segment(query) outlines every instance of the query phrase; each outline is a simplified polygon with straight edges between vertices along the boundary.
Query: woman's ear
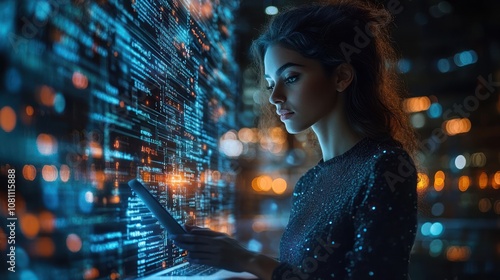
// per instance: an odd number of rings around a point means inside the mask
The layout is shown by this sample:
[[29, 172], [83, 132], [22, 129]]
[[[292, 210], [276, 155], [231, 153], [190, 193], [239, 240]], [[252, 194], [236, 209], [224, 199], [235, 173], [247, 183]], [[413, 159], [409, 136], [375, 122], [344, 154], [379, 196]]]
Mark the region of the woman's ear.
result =
[[337, 92], [343, 92], [352, 82], [354, 78], [355, 72], [354, 68], [350, 64], [346, 63], [342, 63], [335, 69], [334, 73], [334, 77], [335, 85]]

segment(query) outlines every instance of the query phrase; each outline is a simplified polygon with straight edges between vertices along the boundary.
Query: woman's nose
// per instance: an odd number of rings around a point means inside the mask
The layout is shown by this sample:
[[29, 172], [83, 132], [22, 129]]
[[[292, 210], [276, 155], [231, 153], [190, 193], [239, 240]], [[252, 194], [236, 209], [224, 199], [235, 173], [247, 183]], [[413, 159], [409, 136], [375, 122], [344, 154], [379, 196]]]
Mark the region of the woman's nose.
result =
[[285, 102], [286, 100], [284, 93], [283, 95], [283, 90], [277, 84], [272, 91], [270, 96], [269, 97], [269, 102], [274, 105]]

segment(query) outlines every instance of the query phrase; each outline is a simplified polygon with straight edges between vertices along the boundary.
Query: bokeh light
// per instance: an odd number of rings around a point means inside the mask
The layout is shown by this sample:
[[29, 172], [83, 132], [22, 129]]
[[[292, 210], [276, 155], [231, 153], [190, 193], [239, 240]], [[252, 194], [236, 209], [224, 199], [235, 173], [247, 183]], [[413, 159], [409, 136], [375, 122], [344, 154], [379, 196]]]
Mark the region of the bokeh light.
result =
[[30, 213], [26, 213], [20, 217], [20, 227], [22, 232], [26, 238], [32, 239], [38, 235], [40, 228], [40, 224], [38, 219], [35, 215]]
[[414, 113], [428, 110], [431, 105], [431, 102], [428, 96], [422, 96], [420, 97], [414, 97], [404, 100], [403, 105], [406, 112], [410, 113]]
[[419, 172], [417, 175], [418, 176], [417, 191], [421, 191], [427, 189], [427, 188], [429, 184], [429, 178], [427, 175], [427, 174]]
[[470, 184], [470, 177], [468, 176], [460, 176], [458, 182], [458, 186], [460, 191], [464, 192], [469, 188]]
[[58, 177], [58, 173], [57, 168], [53, 165], [44, 165], [42, 169], [42, 176], [45, 181], [50, 182], [56, 181]]
[[282, 178], [276, 178], [278, 179], [274, 179], [272, 183], [272, 190], [277, 194], [283, 194], [285, 191], [287, 187], [287, 182]]
[[24, 165], [22, 171], [23, 176], [25, 180], [30, 181], [34, 181], [36, 177], [36, 168], [32, 165]]
[[72, 233], [68, 235], [66, 239], [66, 245], [69, 251], [73, 252], [74, 253], [79, 252], [82, 246], [82, 241], [80, 237], [76, 234]]
[[434, 176], [434, 188], [436, 191], [440, 191], [444, 188], [445, 182], [445, 176], [444, 172], [440, 170], [441, 171], [437, 171]]
[[10, 107], [8, 106], [4, 106], [4, 107], [0, 109], [0, 126], [5, 132], [9, 132], [13, 131], [16, 125], [17, 120], [15, 111]]
[[51, 135], [43, 133], [39, 134], [36, 140], [36, 143], [38, 151], [43, 155], [51, 155], [57, 153], [58, 149], [58, 143], [56, 139], [56, 138]]

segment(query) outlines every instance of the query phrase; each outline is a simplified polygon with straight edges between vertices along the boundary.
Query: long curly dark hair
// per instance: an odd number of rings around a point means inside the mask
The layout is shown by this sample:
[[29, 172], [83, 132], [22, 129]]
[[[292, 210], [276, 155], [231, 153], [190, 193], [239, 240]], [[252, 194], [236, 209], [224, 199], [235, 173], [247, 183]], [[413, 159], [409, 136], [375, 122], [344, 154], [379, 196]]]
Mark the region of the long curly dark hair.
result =
[[[382, 141], [392, 140], [398, 143], [414, 158], [417, 147], [417, 139], [415, 131], [410, 124], [408, 115], [403, 109], [403, 100], [407, 93], [404, 89], [395, 68], [398, 57], [391, 41], [390, 35], [391, 13], [385, 9], [363, 1], [349, 1], [336, 1], [323, 4], [316, 3], [288, 9], [273, 18], [258, 39], [252, 43], [251, 54], [261, 77], [264, 76], [263, 58], [267, 48], [275, 44], [295, 51], [308, 58], [318, 60], [322, 65], [326, 74], [331, 74], [340, 63], [350, 63], [355, 71], [355, 77], [346, 91], [346, 113], [349, 124], [359, 135]], [[270, 108], [267, 94], [262, 94], [262, 102], [265, 113], [271, 111], [264, 108]], [[261, 85], [265, 86], [265, 80], [261, 78]]]

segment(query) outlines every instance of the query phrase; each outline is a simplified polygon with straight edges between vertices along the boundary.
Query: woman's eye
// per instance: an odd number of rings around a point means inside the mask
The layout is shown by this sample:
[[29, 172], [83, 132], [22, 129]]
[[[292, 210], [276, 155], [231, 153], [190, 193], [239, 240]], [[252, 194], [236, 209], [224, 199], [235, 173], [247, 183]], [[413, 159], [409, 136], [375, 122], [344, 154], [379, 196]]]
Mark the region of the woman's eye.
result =
[[293, 75], [295, 76], [291, 76], [285, 79], [285, 83], [289, 84], [292, 83], [296, 82], [298, 80], [299, 76], [300, 75]]

